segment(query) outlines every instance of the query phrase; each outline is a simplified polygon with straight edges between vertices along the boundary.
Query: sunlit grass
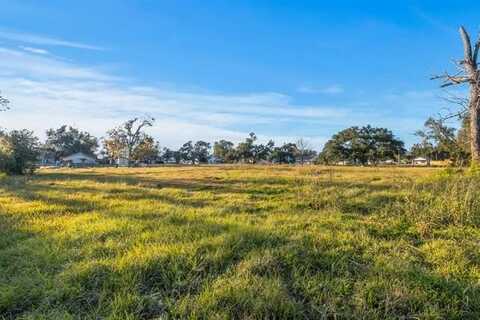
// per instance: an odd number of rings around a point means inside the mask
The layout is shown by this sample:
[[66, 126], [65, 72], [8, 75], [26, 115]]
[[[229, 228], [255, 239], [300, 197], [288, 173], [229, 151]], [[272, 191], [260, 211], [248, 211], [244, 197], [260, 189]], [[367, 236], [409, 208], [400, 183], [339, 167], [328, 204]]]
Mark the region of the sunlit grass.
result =
[[337, 318], [383, 319], [388, 318], [476, 319], [480, 317], [480, 201], [478, 195], [480, 180], [477, 176], [443, 176], [438, 169], [320, 167], [215, 166], [211, 167], [174, 167], [139, 169], [74, 169], [42, 170], [33, 177], [1, 177], [0, 185], [0, 319], [125, 319], [190, 318], [194, 319]]

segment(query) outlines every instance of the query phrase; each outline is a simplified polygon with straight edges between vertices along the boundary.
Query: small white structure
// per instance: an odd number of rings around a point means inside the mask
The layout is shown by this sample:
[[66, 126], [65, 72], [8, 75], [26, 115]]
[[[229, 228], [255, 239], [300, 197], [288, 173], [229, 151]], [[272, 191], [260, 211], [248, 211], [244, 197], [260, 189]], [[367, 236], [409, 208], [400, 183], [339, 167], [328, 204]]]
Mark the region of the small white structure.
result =
[[417, 157], [412, 160], [412, 164], [415, 166], [416, 165], [422, 166], [426, 166], [430, 164], [429, 163], [428, 159], [421, 157]]
[[392, 165], [396, 164], [395, 160], [391, 159], [390, 159], [383, 161], [382, 164], [388, 165]]
[[120, 151], [120, 152], [117, 159], [116, 160], [116, 165], [121, 167], [125, 167], [129, 166], [129, 152], [127, 148], [125, 148]]
[[93, 157], [84, 153], [80, 152], [78, 152], [63, 158], [62, 159], [63, 162], [68, 164], [75, 165], [93, 165], [97, 163], [97, 160]]

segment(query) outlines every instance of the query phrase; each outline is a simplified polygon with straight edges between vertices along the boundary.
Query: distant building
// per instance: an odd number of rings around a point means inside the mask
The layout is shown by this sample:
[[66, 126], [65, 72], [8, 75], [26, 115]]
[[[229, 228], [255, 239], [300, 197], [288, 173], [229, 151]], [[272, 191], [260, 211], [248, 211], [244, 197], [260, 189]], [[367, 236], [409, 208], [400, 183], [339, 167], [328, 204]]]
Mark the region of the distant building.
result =
[[420, 166], [425, 166], [429, 165], [429, 160], [425, 158], [421, 157], [417, 157], [412, 160], [412, 163], [415, 167], [415, 165]]
[[63, 163], [77, 166], [86, 165], [93, 165], [97, 163], [97, 159], [92, 156], [86, 154], [81, 152], [78, 152], [71, 155], [62, 158]]
[[380, 163], [387, 165], [394, 165], [398, 163], [398, 162], [392, 159], [388, 159]]
[[121, 167], [125, 167], [129, 166], [129, 152], [127, 148], [124, 148], [119, 154], [118, 158], [116, 160], [116, 165], [120, 166]]
[[339, 165], [351, 165], [352, 163], [350, 161], [346, 160], [341, 160], [343, 161], [338, 161], [334, 164]]

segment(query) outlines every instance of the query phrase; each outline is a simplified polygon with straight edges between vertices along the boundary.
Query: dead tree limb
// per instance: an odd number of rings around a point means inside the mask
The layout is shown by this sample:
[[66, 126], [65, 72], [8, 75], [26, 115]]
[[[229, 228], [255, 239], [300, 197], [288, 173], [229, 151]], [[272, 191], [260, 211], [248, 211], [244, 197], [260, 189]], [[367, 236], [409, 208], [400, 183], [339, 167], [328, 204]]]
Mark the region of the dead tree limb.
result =
[[472, 47], [470, 36], [463, 26], [459, 29], [464, 51], [464, 58], [456, 65], [459, 67], [460, 71], [453, 75], [452, 75], [447, 72], [438, 76], [432, 77], [433, 80], [442, 80], [441, 88], [458, 85], [468, 84], [469, 88], [469, 95], [466, 111], [464, 110], [452, 115], [451, 117], [458, 116], [468, 113], [470, 117], [470, 145], [472, 162], [480, 163], [480, 72], [478, 68], [478, 54], [480, 50], [480, 36]]

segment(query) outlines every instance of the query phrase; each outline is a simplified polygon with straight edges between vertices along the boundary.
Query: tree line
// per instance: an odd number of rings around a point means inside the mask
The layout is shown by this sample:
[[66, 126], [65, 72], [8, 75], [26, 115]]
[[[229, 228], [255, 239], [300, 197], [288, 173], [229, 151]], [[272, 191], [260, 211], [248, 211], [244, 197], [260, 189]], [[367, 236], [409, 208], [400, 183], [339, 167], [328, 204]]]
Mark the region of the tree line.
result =
[[201, 140], [194, 142], [189, 140], [176, 150], [165, 147], [161, 148], [158, 141], [144, 130], [154, 125], [155, 119], [136, 117], [125, 122], [118, 126], [107, 131], [106, 136], [99, 139], [88, 132], [66, 125], [46, 130], [46, 138], [43, 143], [29, 129], [9, 131], [0, 130], [0, 171], [17, 174], [23, 174], [34, 170], [37, 165], [43, 161], [59, 165], [64, 157], [80, 152], [98, 159], [100, 163], [115, 165], [122, 159], [125, 165], [173, 163], [179, 164], [228, 163], [244, 163], [253, 164], [261, 162], [268, 162], [282, 164], [303, 163], [314, 160], [317, 154], [306, 140], [301, 139], [295, 143], [285, 143], [277, 147], [272, 140], [264, 144], [258, 142], [257, 136], [252, 132], [241, 142], [236, 145], [232, 142], [224, 139], [212, 143]]
[[9, 173], [22, 174], [33, 170], [42, 158], [50, 163], [59, 164], [64, 157], [80, 152], [98, 158], [99, 162], [108, 165], [117, 165], [122, 158], [125, 165], [173, 163], [178, 164], [233, 163], [258, 164], [266, 162], [276, 164], [312, 163], [331, 165], [340, 164], [363, 165], [377, 165], [388, 161], [395, 162], [410, 160], [415, 157], [424, 157], [428, 160], [450, 160], [456, 165], [466, 165], [469, 159], [468, 119], [463, 121], [463, 125], [459, 130], [446, 126], [443, 121], [431, 118], [426, 121], [424, 129], [415, 132], [421, 141], [407, 150], [403, 141], [397, 138], [390, 129], [373, 127], [369, 125], [361, 127], [354, 126], [340, 131], [332, 136], [325, 144], [321, 152], [317, 153], [305, 139], [299, 139], [296, 143], [289, 142], [278, 146], [271, 140], [265, 143], [260, 143], [255, 133], [251, 133], [242, 141], [237, 144], [224, 139], [216, 141], [212, 144], [202, 140], [186, 142], [176, 150], [165, 147], [161, 148], [159, 142], [144, 130], [154, 125], [155, 119], [135, 117], [108, 131], [105, 137], [98, 138], [85, 131], [66, 125], [46, 130], [46, 138], [43, 143], [29, 130], [0, 131], [0, 171]]

